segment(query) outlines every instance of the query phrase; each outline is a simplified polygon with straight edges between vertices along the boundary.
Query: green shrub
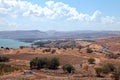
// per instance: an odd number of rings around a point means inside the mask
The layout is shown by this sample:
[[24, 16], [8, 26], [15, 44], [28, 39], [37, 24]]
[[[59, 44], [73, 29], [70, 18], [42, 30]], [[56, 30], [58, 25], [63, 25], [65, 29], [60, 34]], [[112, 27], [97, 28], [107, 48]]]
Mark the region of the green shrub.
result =
[[95, 61], [95, 59], [93, 58], [89, 58], [88, 60], [89, 64], [93, 64]]
[[113, 72], [115, 69], [116, 68], [112, 65], [114, 64], [108, 63], [104, 65], [103, 68], [103, 73], [108, 74], [106, 73]]
[[114, 80], [119, 80], [120, 76], [120, 66], [119, 66], [114, 70], [113, 75]]
[[30, 61], [30, 68], [33, 69], [37, 69], [46, 68], [53, 69], [57, 69], [60, 64], [59, 59], [54, 57], [55, 58], [50, 59], [46, 58], [39, 58], [37, 57], [33, 59]]
[[46, 58], [39, 58], [38, 57], [34, 58], [34, 59], [30, 61], [30, 68], [33, 69], [37, 69], [46, 68], [48, 65], [48, 59]]
[[9, 60], [9, 58], [5, 56], [0, 56], [0, 62], [8, 62]]
[[39, 58], [37, 67], [39, 68], [37, 69], [46, 68], [48, 67], [48, 62], [50, 61], [46, 58]]
[[87, 48], [87, 53], [92, 53], [93, 51], [91, 48]]
[[30, 61], [30, 68], [33, 69], [37, 69], [38, 67], [37, 68], [39, 59], [38, 57], [35, 58]]
[[49, 69], [57, 69], [60, 64], [59, 59], [55, 57], [51, 59], [48, 64]]
[[71, 73], [72, 73], [76, 70], [75, 69], [71, 64], [65, 64], [62, 68], [64, 72]]
[[100, 75], [102, 72], [102, 68], [95, 68], [95, 70], [98, 78], [99, 77], [102, 75]]

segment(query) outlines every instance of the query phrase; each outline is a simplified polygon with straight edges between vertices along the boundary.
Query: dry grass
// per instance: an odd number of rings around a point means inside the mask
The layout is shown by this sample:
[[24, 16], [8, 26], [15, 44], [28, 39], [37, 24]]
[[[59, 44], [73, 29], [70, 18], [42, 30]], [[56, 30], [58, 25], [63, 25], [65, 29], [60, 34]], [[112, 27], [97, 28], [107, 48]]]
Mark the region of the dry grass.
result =
[[[115, 52], [116, 53], [120, 53], [120, 37], [113, 37], [115, 38], [104, 39], [96, 40], [96, 43], [86, 42], [82, 41], [80, 42], [76, 42], [76, 43], [81, 45], [85, 47], [80, 50], [78, 49], [80, 48], [67, 48], [66, 50], [62, 48], [61, 49], [55, 48], [51, 48], [53, 51], [53, 49], [57, 51], [53, 54], [50, 53], [52, 52], [47, 52], [43, 53], [43, 49], [44, 50], [49, 48], [27, 48], [19, 49], [21, 48], [7, 50], [3, 49], [0, 50], [1, 53], [4, 53], [4, 55], [10, 57], [10, 62], [6, 63], [8, 64], [20, 66], [24, 66], [27, 68], [23, 68], [22, 74], [21, 72], [18, 72], [14, 73], [14, 76], [10, 75], [4, 76], [3, 80], [6, 80], [10, 78], [12, 80], [19, 80], [19, 78], [24, 77], [28, 77], [32, 79], [30, 80], [113, 80], [110, 78], [96, 78], [95, 75], [91, 77], [92, 72], [82, 72], [82, 69], [80, 65], [84, 63], [87, 63], [88, 58], [90, 58], [92, 57], [96, 59], [96, 61], [94, 65], [90, 70], [95, 67], [98, 67], [106, 63], [113, 63], [115, 65], [119, 65], [120, 61], [120, 59], [112, 59], [108, 58], [103, 54], [98, 53], [96, 52], [90, 53], [86, 53], [86, 50], [88, 46], [94, 50], [98, 50], [104, 48], [100, 45], [105, 45], [109, 47], [109, 51]], [[26, 69], [29, 69], [29, 64], [30, 60], [31, 60], [36, 57], [45, 57], [49, 58], [54, 57], [58, 57], [60, 61], [61, 64], [58, 70], [55, 71], [43, 69], [44, 70], [33, 70], [34, 74], [32, 75], [23, 75], [23, 71]], [[73, 65], [76, 69], [76, 73], [72, 74], [66, 74], [62, 71], [61, 66], [68, 63], [73, 64]], [[0, 80], [2, 80], [1, 78], [0, 76]]]

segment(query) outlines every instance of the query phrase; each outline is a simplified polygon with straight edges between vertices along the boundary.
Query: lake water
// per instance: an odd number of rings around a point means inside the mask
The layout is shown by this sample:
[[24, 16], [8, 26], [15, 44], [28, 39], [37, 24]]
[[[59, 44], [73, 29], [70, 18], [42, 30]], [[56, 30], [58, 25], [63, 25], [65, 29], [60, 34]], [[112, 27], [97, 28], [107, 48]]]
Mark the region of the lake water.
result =
[[15, 48], [19, 48], [21, 46], [30, 46], [30, 43], [21, 42], [17, 40], [7, 39], [0, 39], [0, 47], [3, 46], [4, 47]]

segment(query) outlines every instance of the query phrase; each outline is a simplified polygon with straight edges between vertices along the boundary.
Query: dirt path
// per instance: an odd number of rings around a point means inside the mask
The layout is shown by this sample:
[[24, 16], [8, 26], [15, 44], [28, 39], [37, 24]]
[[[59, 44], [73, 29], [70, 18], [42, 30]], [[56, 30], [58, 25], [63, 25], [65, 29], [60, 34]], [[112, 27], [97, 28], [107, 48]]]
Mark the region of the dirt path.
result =
[[95, 59], [95, 63], [98, 64], [100, 63], [100, 59], [98, 58], [93, 58]]

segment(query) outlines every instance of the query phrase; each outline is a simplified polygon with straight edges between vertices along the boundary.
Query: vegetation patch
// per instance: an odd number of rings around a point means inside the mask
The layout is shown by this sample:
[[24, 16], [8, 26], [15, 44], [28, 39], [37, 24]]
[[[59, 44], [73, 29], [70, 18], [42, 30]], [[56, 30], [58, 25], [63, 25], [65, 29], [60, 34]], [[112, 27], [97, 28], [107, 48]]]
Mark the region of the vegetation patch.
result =
[[0, 64], [0, 75], [2, 75], [6, 73], [10, 73], [15, 71], [19, 69], [17, 68], [7, 64]]
[[88, 60], [89, 64], [93, 64], [95, 61], [95, 59], [93, 58], [89, 58]]
[[46, 58], [39, 58], [37, 57], [33, 59], [30, 61], [30, 68], [33, 69], [40, 69], [44, 68], [53, 69], [53, 70], [58, 68], [58, 67], [60, 64], [59, 59], [55, 57], [50, 59]]
[[64, 72], [70, 73], [74, 73], [75, 69], [71, 64], [65, 64], [62, 68]]
[[8, 62], [9, 60], [9, 58], [5, 56], [0, 56], [0, 62]]

